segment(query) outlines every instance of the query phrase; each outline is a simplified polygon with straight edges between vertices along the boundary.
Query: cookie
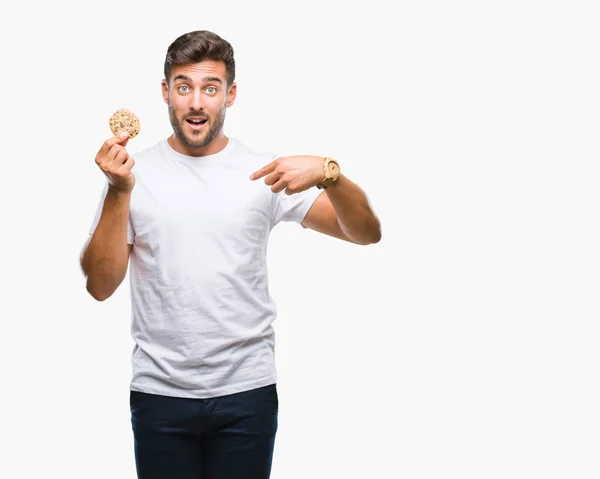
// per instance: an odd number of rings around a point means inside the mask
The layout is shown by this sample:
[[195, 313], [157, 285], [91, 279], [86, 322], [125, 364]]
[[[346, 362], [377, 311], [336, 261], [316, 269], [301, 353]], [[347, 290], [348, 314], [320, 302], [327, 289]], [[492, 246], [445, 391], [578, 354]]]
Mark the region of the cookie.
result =
[[127, 109], [118, 109], [111, 117], [109, 121], [112, 133], [116, 136], [123, 131], [127, 131], [129, 134], [129, 138], [133, 138], [140, 132], [140, 122], [136, 115]]

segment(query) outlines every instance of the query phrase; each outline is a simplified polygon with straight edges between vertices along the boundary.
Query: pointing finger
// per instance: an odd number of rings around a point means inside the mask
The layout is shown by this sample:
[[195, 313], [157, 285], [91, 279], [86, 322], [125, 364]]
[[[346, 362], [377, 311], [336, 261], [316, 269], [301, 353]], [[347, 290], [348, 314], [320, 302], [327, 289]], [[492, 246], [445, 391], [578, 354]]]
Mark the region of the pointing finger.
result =
[[255, 180], [261, 178], [261, 177], [274, 171], [277, 165], [277, 160], [274, 160], [274, 161], [265, 166], [253, 173], [250, 177], [251, 180]]

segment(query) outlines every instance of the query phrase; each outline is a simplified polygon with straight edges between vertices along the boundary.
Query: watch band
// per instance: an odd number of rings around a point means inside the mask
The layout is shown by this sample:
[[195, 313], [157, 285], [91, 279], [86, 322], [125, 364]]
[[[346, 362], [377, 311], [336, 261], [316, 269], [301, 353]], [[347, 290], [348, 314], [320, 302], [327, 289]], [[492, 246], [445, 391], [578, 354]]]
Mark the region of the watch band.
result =
[[335, 180], [332, 178], [325, 178], [325, 179], [320, 182], [320, 183], [315, 186], [320, 189], [325, 189], [331, 185]]

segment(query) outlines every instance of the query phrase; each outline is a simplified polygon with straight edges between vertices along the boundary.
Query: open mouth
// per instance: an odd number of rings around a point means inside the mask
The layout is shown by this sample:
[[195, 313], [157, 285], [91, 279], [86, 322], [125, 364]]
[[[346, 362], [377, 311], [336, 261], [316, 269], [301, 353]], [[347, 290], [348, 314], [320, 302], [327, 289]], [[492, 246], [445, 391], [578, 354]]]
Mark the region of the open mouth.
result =
[[185, 121], [193, 127], [199, 127], [203, 125], [207, 122], [207, 119], [199, 119], [193, 118], [189, 118]]

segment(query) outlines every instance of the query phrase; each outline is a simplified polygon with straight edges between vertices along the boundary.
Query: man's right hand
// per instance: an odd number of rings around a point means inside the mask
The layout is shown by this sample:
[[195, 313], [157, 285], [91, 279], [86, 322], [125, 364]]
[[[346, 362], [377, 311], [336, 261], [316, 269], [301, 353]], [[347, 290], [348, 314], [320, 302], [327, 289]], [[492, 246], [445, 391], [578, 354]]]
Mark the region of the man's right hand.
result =
[[130, 157], [125, 147], [129, 138], [127, 133], [124, 132], [119, 135], [106, 140], [96, 156], [96, 163], [108, 179], [110, 185], [117, 190], [124, 192], [131, 192], [135, 185], [135, 177], [131, 171], [135, 163], [133, 158]]

